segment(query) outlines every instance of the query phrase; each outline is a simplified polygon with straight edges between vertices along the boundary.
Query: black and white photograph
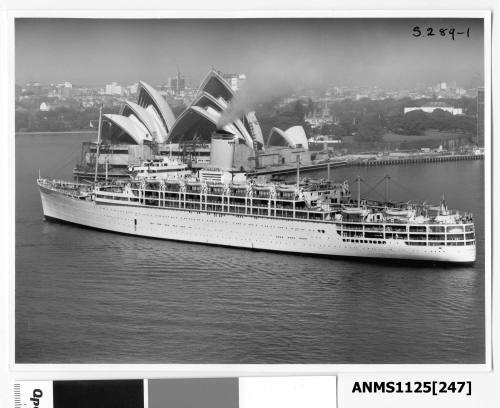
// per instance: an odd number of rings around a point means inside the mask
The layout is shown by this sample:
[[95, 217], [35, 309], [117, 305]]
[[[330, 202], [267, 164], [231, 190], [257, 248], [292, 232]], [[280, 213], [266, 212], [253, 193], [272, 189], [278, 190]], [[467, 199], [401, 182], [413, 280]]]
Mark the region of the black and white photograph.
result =
[[483, 365], [487, 363], [487, 293], [490, 262], [490, 128], [487, 120], [491, 106], [485, 43], [485, 18], [425, 17], [92, 18], [18, 17], [14, 21], [15, 129], [15, 364], [438, 364]]

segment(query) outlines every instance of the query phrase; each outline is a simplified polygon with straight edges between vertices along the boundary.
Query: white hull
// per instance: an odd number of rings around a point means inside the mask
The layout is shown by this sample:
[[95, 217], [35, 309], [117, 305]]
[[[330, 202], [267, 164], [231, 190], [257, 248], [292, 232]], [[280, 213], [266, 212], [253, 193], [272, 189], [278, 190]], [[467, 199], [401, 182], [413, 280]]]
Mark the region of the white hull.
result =
[[323, 255], [404, 259], [455, 262], [473, 262], [475, 258], [475, 245], [465, 246], [408, 246], [401, 240], [386, 239], [384, 244], [343, 242], [334, 223], [328, 222], [228, 214], [191, 210], [182, 210], [104, 203], [74, 198], [41, 187], [41, 196], [44, 216], [89, 227], [146, 237], [266, 250]]

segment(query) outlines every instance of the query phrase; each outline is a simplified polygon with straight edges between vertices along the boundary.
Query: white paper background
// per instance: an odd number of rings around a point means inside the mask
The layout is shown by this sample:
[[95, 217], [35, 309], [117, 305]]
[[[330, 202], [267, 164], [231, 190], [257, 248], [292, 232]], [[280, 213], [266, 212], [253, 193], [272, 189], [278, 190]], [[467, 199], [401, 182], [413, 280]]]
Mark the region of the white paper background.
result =
[[317, 376], [315, 377], [252, 377], [240, 378], [239, 383], [239, 408], [332, 408], [336, 408], [336, 377], [332, 376]]

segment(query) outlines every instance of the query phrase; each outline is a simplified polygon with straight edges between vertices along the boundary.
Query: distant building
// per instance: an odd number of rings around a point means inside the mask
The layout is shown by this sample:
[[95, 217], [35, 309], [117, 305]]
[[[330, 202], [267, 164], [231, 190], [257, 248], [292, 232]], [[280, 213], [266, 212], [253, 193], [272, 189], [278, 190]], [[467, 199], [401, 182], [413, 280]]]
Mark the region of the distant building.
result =
[[122, 86], [119, 85], [115, 82], [110, 83], [112, 84], [107, 84], [105, 87], [105, 94], [110, 95], [122, 95], [123, 91]]
[[405, 107], [404, 110], [404, 114], [405, 114], [412, 111], [419, 110], [420, 110], [427, 113], [431, 113], [438, 109], [451, 113], [453, 115], [459, 115], [463, 114], [463, 109], [461, 108], [457, 108], [448, 106], [443, 102], [432, 102], [427, 105], [428, 106], [412, 107]]
[[305, 117], [304, 121], [309, 124], [312, 128], [316, 128], [320, 127], [324, 125], [330, 125], [334, 123], [334, 122], [331, 116], [320, 116], [310, 115], [306, 117]]
[[42, 90], [41, 84], [38, 82], [30, 82], [25, 85], [25, 89], [26, 91], [35, 95], [40, 95]]
[[244, 83], [246, 80], [246, 75], [244, 74], [222, 74], [222, 76], [230, 85], [233, 90], [236, 91], [241, 88], [241, 87]]
[[177, 76], [171, 77], [168, 78], [168, 87], [171, 92], [175, 94], [178, 94], [186, 88], [186, 82], [184, 77], [178, 72]]
[[51, 110], [51, 109], [50, 105], [45, 102], [42, 102], [40, 105], [39, 110], [43, 112], [47, 112]]
[[64, 83], [59, 84], [56, 86], [57, 94], [59, 97], [66, 98], [71, 98], [73, 94], [73, 87], [72, 83], [68, 82], [64, 82]]
[[135, 84], [130, 85], [125, 88], [125, 93], [128, 95], [133, 95], [137, 94], [138, 88], [139, 88], [139, 84], [137, 83], [133, 83]]
[[355, 99], [357, 101], [361, 99], [364, 99], [369, 97], [369, 95], [367, 94], [358, 94], [360, 93], [356, 94]]

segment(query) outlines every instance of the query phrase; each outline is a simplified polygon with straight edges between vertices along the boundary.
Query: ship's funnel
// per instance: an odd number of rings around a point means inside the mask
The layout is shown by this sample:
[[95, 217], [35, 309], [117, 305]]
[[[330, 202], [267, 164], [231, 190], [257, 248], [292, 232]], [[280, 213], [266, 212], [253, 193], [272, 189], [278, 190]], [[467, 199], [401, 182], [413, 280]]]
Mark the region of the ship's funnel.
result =
[[210, 159], [211, 167], [219, 169], [223, 171], [231, 170], [233, 166], [234, 152], [235, 148], [236, 138], [234, 134], [223, 129], [219, 129], [212, 134], [211, 142]]

